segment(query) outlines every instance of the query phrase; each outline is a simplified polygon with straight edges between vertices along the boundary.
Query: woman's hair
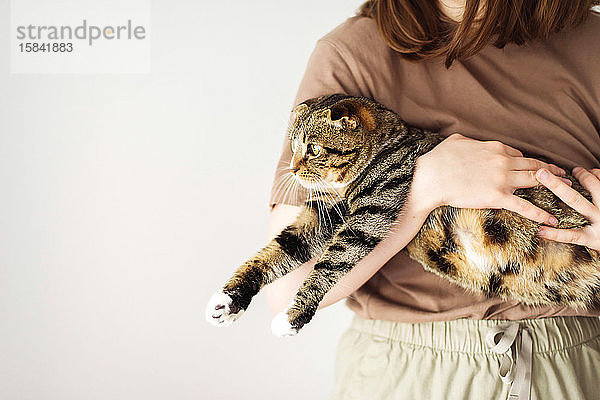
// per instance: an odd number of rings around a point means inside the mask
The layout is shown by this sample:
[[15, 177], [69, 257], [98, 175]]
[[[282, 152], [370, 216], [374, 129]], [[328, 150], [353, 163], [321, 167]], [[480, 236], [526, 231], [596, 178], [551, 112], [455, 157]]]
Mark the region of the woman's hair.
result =
[[576, 26], [581, 23], [589, 16], [591, 7], [596, 4], [600, 4], [600, 0], [466, 0], [465, 8], [460, 22], [455, 22], [444, 14], [439, 5], [440, 0], [369, 0], [360, 7], [357, 14], [373, 18], [376, 22], [381, 34], [389, 46], [409, 59], [417, 60], [443, 56], [447, 68], [454, 60], [468, 57], [476, 53], [490, 42], [500, 49], [509, 43], [521, 45], [530, 40], [547, 38], [551, 33]]

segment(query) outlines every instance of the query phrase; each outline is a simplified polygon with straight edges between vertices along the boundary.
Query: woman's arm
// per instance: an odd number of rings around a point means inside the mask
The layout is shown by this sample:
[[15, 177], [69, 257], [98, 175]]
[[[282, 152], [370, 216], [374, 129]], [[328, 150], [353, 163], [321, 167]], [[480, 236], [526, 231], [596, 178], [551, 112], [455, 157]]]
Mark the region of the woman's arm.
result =
[[[450, 205], [462, 208], [503, 208], [514, 211], [539, 223], [555, 225], [556, 219], [545, 211], [512, 194], [518, 188], [536, 186], [535, 171], [540, 168], [547, 168], [558, 174], [565, 174], [560, 168], [535, 159], [524, 158], [518, 150], [495, 141], [478, 141], [456, 134], [450, 136], [428, 153], [419, 157], [410, 191], [402, 213], [390, 237], [382, 242], [330, 290], [320, 304], [320, 308], [328, 306], [353, 293], [372, 276], [392, 257], [406, 246], [418, 232], [430, 212], [441, 205]], [[266, 287], [268, 303], [274, 312], [278, 312], [288, 305], [296, 292], [313, 267], [314, 259]], [[269, 234], [272, 238], [295, 219], [300, 207], [278, 204], [272, 211], [269, 227]]]
[[[314, 266], [314, 260], [311, 260], [289, 273], [266, 286], [267, 301], [272, 311], [276, 314], [283, 309], [289, 304], [293, 296], [297, 291]], [[285, 204], [277, 204], [272, 208], [269, 221], [268, 232], [268, 242], [279, 233], [287, 226], [293, 222], [300, 211], [302, 207]]]
[[[320, 303], [319, 308], [326, 307], [348, 296], [355, 291], [372, 276], [392, 257], [406, 246], [417, 233], [424, 222], [430, 211], [424, 202], [415, 201], [415, 190], [411, 190], [395, 229], [390, 237], [381, 243], [363, 259], [331, 289]], [[267, 286], [267, 300], [273, 312], [277, 313], [288, 305], [299, 288], [314, 266], [316, 260], [311, 260], [297, 269]], [[269, 234], [272, 238], [277, 234], [294, 219], [301, 207], [279, 204], [272, 210], [269, 227]]]

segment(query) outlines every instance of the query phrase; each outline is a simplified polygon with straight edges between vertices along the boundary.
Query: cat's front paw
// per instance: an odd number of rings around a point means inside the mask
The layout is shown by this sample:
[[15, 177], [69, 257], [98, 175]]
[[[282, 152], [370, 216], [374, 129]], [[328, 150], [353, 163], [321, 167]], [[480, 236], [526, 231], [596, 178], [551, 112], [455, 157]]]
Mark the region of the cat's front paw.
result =
[[271, 324], [271, 329], [274, 334], [279, 337], [292, 336], [296, 335], [300, 329], [294, 328], [289, 321], [289, 317], [286, 309], [276, 315]]
[[223, 327], [231, 325], [235, 321], [243, 314], [244, 309], [235, 305], [232, 298], [221, 290], [211, 296], [207, 305], [205, 313], [206, 320], [210, 323], [216, 326]]

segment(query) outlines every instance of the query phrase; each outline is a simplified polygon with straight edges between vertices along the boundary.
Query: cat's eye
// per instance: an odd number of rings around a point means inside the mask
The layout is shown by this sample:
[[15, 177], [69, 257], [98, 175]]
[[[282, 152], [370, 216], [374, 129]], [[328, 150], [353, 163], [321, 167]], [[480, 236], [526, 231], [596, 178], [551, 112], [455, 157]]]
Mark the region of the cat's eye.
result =
[[307, 147], [307, 154], [310, 156], [314, 156], [314, 157], [318, 156], [321, 152], [322, 151], [322, 147], [320, 145], [314, 144], [308, 144]]

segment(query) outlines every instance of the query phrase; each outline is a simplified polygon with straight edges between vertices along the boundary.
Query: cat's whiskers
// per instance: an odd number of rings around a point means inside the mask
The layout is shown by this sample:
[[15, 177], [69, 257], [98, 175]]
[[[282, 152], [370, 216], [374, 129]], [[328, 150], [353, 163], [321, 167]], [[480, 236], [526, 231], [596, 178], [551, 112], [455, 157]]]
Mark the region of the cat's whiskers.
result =
[[333, 185], [322, 178], [320, 178], [323, 183], [328, 187], [330, 188], [332, 192], [336, 195], [339, 200], [339, 201], [343, 202], [344, 200], [345, 199], [341, 197]]
[[[314, 205], [312, 201], [312, 190], [308, 189], [307, 198], [307, 203], [310, 209], [313, 210], [314, 210]], [[319, 217], [318, 208], [317, 210], [318, 215], [317, 219], [317, 221]]]
[[[333, 197], [329, 192], [325, 186], [324, 183], [326, 183], [323, 179], [319, 177], [320, 181], [319, 180], [319, 184], [321, 188], [321, 192], [325, 199], [340, 218], [342, 222], [345, 222], [343, 213], [340, 209], [338, 205]], [[329, 213], [329, 209], [327, 210], [329, 219], [331, 226], [332, 229], [333, 227], [333, 222], [331, 222], [331, 216], [330, 218]]]
[[[343, 223], [345, 220], [342, 212], [339, 208], [338, 202], [336, 202], [334, 197], [333, 196], [329, 191], [325, 191], [325, 194], [329, 200], [329, 201], [331, 205], [334, 210], [339, 216]], [[319, 177], [320, 181], [322, 185], [326, 185], [331, 188], [334, 193], [336, 194], [339, 199], [339, 200], [343, 202], [344, 200], [333, 188], [328, 182], [323, 179], [324, 178]]]
[[[319, 219], [319, 231], [320, 233], [325, 229], [327, 228], [327, 224], [326, 221], [325, 216], [329, 217], [327, 210], [324, 203], [322, 202], [321, 197], [322, 196], [318, 196], [319, 192], [317, 188], [315, 191], [318, 207], [320, 208], [321, 212], [321, 216]], [[317, 182], [312, 182], [315, 183]]]
[[[321, 231], [321, 208], [320, 204], [317, 200], [316, 202], [317, 210], [317, 234], [320, 235]], [[309, 198], [309, 202], [312, 207], [313, 201], [313, 189], [309, 189], [308, 192]]]
[[298, 184], [293, 180], [295, 179], [291, 179], [284, 192], [283, 197], [284, 204], [290, 203], [289, 202], [293, 199], [289, 198], [287, 197], [290, 196], [292, 192], [292, 189]]
[[[319, 194], [327, 196], [324, 198], [327, 200], [329, 199], [327, 194], [325, 190], [322, 189], [326, 189], [325, 188], [319, 180], [317, 180], [314, 182], [317, 186], [319, 191]], [[329, 214], [329, 211], [325, 205], [323, 205], [324, 214], [326, 215], [328, 220], [329, 220], [330, 227], [333, 228], [333, 223]], [[326, 226], [324, 218], [323, 220], [323, 224]], [[318, 176], [315, 176], [319, 179], [322, 179]]]
[[274, 192], [274, 196], [278, 196], [282, 193], [289, 183], [289, 176], [286, 174], [281, 177], [277, 183], [277, 185]]
[[296, 174], [291, 174], [292, 176], [292, 182], [293, 182], [289, 190], [290, 200], [290, 202], [294, 203], [298, 203], [298, 198], [300, 193], [301, 185], [298, 181], [295, 175]]
[[296, 179], [294, 179], [295, 183], [292, 187], [291, 193], [294, 200], [294, 201], [298, 201], [299, 193], [301, 186]]
[[[281, 180], [278, 188], [275, 195], [276, 197], [282, 194], [283, 202], [286, 203], [293, 199], [288, 199], [288, 196], [293, 192], [297, 197], [297, 191], [293, 190], [298, 186], [298, 182], [294, 178], [293, 173], [289, 172], [283, 176]], [[293, 200], [297, 200], [294, 197]]]
[[278, 196], [283, 193], [281, 192], [285, 193], [285, 191], [290, 184], [292, 179], [292, 175], [291, 172], [285, 174], [281, 177], [279, 182], [278, 182], [276, 191], [275, 192], [275, 196]]
[[328, 211], [325, 205], [321, 200], [322, 196], [318, 196], [322, 194], [321, 186], [318, 181], [313, 178], [320, 178], [316, 175], [311, 174], [309, 181], [310, 185], [309, 192], [311, 195], [311, 201], [314, 196], [314, 201], [317, 205], [318, 215], [318, 232], [320, 233], [322, 228], [322, 224], [326, 226], [326, 222], [324, 217], [326, 214], [328, 218], [331, 222]]
[[318, 206], [320, 210], [319, 227], [319, 231], [320, 233], [323, 229], [327, 229], [327, 221], [329, 221], [329, 226], [334, 226], [329, 214], [329, 211], [323, 198], [324, 190], [323, 192], [323, 187], [318, 180], [319, 177], [317, 175], [313, 175], [312, 179], [313, 191], [315, 194], [316, 201]]
[[[339, 207], [338, 202], [336, 202], [334, 197], [333, 197], [329, 191], [325, 191], [325, 195], [328, 196], [328, 200], [334, 210], [339, 216], [343, 224], [347, 226], [345, 217], [344, 219], [344, 214], [342, 211]], [[333, 190], [341, 201], [345, 200], [334, 190]], [[351, 226], [348, 225], [347, 227], [351, 232], [355, 234], [355, 233]], [[325, 179], [320, 178], [322, 182], [322, 183], [327, 184], [329, 183], [324, 180]]]

